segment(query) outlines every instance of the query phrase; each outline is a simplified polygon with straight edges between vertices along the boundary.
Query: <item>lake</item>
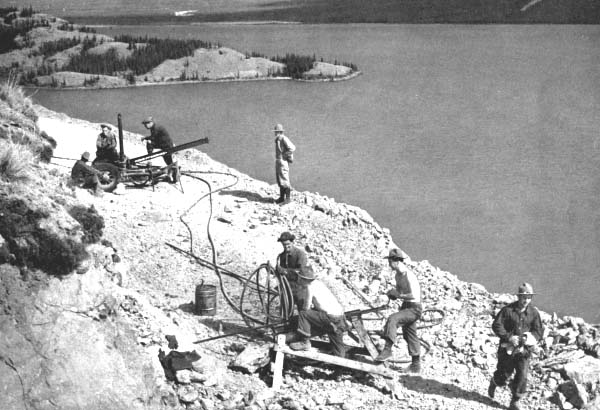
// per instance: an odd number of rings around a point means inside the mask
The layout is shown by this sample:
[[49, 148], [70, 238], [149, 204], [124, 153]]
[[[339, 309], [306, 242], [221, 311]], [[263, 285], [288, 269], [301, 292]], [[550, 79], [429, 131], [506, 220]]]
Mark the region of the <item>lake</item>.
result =
[[317, 83], [266, 81], [163, 86], [91, 91], [67, 91], [39, 90], [33, 99], [51, 109], [95, 122], [115, 121], [120, 111], [126, 130], [145, 134], [140, 119], [151, 114], [180, 142], [209, 136], [211, 143], [200, 148], [212, 157], [254, 177], [273, 183], [273, 126], [280, 121], [298, 148], [291, 173], [294, 189], [314, 191], [366, 209], [383, 226], [391, 229], [395, 242], [416, 260], [425, 259], [465, 281], [481, 283], [490, 291], [513, 293], [521, 281], [531, 282], [538, 293], [535, 304], [550, 312], [580, 316], [591, 322], [600, 322], [598, 271], [600, 267], [600, 113], [600, 26], [538, 25], [308, 25], [197, 24], [184, 26], [136, 26], [96, 28], [101, 33], [112, 35], [124, 33], [176, 38], [199, 38], [243, 51], [256, 51], [269, 56], [291, 52], [355, 63], [364, 74], [350, 81]]

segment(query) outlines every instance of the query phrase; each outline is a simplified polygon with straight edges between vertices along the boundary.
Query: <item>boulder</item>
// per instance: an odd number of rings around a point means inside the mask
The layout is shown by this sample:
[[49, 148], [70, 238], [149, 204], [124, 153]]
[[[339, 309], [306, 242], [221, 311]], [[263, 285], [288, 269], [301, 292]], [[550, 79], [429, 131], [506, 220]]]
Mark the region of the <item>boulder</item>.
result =
[[269, 354], [270, 348], [269, 346], [265, 346], [249, 345], [241, 352], [237, 356], [229, 365], [230, 368], [242, 371], [249, 374], [255, 373], [260, 369], [269, 364], [270, 360]]
[[568, 378], [573, 381], [580, 384], [594, 384], [600, 381], [600, 360], [587, 355], [586, 355], [576, 360], [568, 363], [564, 365], [564, 371]]
[[581, 408], [586, 405], [589, 400], [588, 395], [583, 385], [573, 382], [572, 380], [561, 384], [558, 389], [564, 396], [573, 406], [577, 408]]

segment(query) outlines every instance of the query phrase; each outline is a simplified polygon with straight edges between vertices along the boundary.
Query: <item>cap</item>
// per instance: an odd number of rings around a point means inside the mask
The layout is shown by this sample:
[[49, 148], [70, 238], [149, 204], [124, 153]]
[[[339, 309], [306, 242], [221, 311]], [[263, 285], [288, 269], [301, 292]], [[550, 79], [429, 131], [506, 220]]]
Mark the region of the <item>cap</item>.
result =
[[81, 158], [86, 160], [86, 161], [90, 159], [90, 153], [86, 151], [82, 153]]
[[303, 279], [308, 280], [312, 280], [316, 279], [316, 275], [311, 265], [307, 266], [298, 273], [297, 276]]
[[287, 232], [283, 232], [278, 239], [279, 242], [288, 241], [292, 241], [292, 243], [295, 239], [295, 237], [292, 233], [285, 231]]
[[518, 289], [517, 295], [532, 295], [537, 294], [533, 292], [533, 290], [532, 285], [528, 283], [524, 283], [520, 285]]
[[408, 256], [405, 252], [398, 248], [394, 248], [389, 251], [389, 255], [385, 257], [384, 258], [396, 261], [401, 261], [407, 258], [408, 258]]
[[151, 123], [149, 122], [154, 122], [153, 117], [151, 116], [149, 116], [145, 118], [142, 122], [142, 124]]
[[112, 129], [110, 125], [106, 124], [101, 124], [100, 127], [101, 129], [106, 128], [110, 129], [108, 130]]
[[283, 132], [284, 130], [282, 124], [276, 124], [276, 126], [275, 126], [273, 131], [276, 132]]

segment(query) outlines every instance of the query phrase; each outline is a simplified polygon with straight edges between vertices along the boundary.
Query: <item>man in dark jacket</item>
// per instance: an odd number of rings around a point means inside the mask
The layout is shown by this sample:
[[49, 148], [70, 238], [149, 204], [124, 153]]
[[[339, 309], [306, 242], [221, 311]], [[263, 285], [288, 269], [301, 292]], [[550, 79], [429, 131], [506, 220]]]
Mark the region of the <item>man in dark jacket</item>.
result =
[[[155, 124], [153, 117], [148, 117], [141, 122], [150, 131], [150, 135], [142, 138], [141, 141], [148, 141], [146, 146], [148, 154], [151, 154], [155, 148], [161, 150], [165, 150], [175, 147], [172, 140], [166, 129], [162, 126]], [[171, 154], [166, 154], [162, 156], [167, 165], [171, 165], [173, 162], [173, 158]]]
[[505, 386], [510, 376], [515, 373], [510, 386], [512, 397], [509, 410], [520, 410], [519, 401], [526, 392], [531, 351], [542, 337], [543, 333], [543, 327], [538, 310], [530, 304], [534, 293], [531, 284], [523, 283], [518, 289], [518, 300], [502, 308], [493, 322], [492, 329], [500, 339], [500, 345], [498, 351], [498, 364], [488, 388], [488, 395], [494, 398], [496, 386]]
[[113, 134], [110, 126], [106, 124], [101, 124], [101, 133], [97, 136], [96, 147], [97, 147], [96, 156], [94, 163], [104, 161], [113, 163], [119, 161], [119, 155], [116, 148], [117, 146], [117, 141], [115, 135]]
[[278, 240], [282, 244], [283, 252], [278, 255], [277, 260], [276, 268], [278, 272], [286, 277], [289, 283], [297, 307], [301, 306], [303, 301], [298, 300], [298, 274], [307, 269], [308, 259], [304, 250], [293, 245], [295, 237], [292, 233], [286, 231], [281, 234]]
[[82, 155], [80, 160], [76, 161], [71, 172], [71, 177], [75, 184], [83, 188], [92, 188], [95, 194], [101, 194], [102, 192], [99, 179], [104, 177], [102, 173], [91, 166], [87, 164], [90, 157], [90, 153], [86, 151]]

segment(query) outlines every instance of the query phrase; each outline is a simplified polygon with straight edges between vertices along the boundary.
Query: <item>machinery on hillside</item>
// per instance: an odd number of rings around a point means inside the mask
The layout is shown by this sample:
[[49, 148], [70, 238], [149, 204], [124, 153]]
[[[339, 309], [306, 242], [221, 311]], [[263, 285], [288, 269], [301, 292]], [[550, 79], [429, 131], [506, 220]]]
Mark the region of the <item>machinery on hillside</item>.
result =
[[118, 114], [118, 132], [120, 153], [119, 154], [119, 160], [114, 162], [99, 162], [93, 163], [93, 167], [102, 172], [106, 176], [100, 180], [100, 184], [103, 190], [107, 192], [112, 192], [117, 186], [119, 182], [128, 183], [141, 187], [154, 184], [168, 176], [178, 180], [180, 176], [180, 170], [176, 161], [170, 165], [162, 167], [150, 164], [146, 162], [155, 158], [204, 144], [209, 142], [209, 138], [198, 139], [166, 150], [162, 150], [133, 158], [127, 158], [124, 153], [123, 132], [121, 114]]

